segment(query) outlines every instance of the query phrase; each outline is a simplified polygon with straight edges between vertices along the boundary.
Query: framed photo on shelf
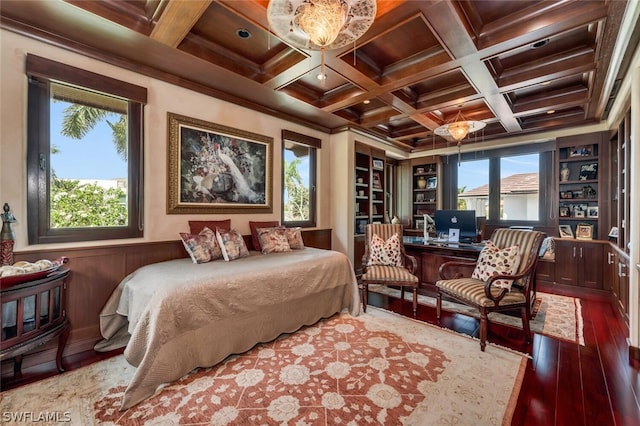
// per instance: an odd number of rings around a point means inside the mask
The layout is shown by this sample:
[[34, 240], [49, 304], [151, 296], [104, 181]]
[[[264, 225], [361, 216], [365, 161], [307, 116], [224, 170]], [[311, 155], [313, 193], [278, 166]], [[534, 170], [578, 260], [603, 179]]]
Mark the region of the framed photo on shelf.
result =
[[593, 154], [593, 145], [581, 145], [583, 146], [578, 146], [570, 147], [569, 150], [569, 156], [571, 157], [584, 156], [592, 156]]
[[570, 225], [559, 225], [559, 234], [561, 238], [574, 238], [574, 235], [572, 229]]
[[416, 196], [416, 202], [424, 202], [424, 193], [417, 193]]
[[427, 181], [427, 189], [436, 189], [437, 187], [437, 177], [429, 177]]
[[374, 159], [372, 163], [374, 169], [384, 169], [384, 164], [383, 160], [380, 160]]
[[559, 209], [559, 217], [570, 217], [570, 210], [568, 206], [560, 206]]
[[373, 176], [373, 182], [372, 187], [375, 189], [381, 189], [382, 187], [381, 178], [379, 173], [374, 173]]
[[598, 218], [598, 207], [596, 206], [589, 206], [587, 209], [587, 218]]
[[576, 239], [588, 240], [592, 240], [593, 238], [593, 225], [584, 223], [582, 223], [577, 225], [576, 230]]
[[586, 180], [593, 180], [597, 179], [597, 172], [598, 164], [596, 163], [591, 163], [589, 164], [582, 164], [580, 168], [579, 180], [583, 181]]

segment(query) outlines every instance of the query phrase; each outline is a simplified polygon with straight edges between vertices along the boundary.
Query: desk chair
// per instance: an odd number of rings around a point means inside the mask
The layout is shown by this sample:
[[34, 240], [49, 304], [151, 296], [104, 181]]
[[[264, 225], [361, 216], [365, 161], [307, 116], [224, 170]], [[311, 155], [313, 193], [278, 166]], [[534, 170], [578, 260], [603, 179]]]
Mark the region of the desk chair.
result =
[[363, 294], [363, 308], [365, 313], [368, 301], [368, 284], [380, 284], [390, 286], [399, 286], [401, 290], [401, 299], [404, 299], [404, 287], [412, 287], [413, 295], [413, 316], [417, 314], [417, 291], [419, 284], [419, 279], [415, 274], [417, 263], [415, 257], [406, 254], [403, 242], [403, 226], [399, 224], [368, 224], [365, 231], [365, 251], [362, 262], [363, 268], [363, 274], [361, 279]]
[[[439, 269], [440, 280], [436, 282], [437, 290], [437, 318], [440, 319], [443, 295], [451, 298], [460, 303], [476, 307], [480, 312], [480, 339], [481, 351], [485, 350], [488, 331], [488, 313], [493, 312], [520, 309], [524, 332], [527, 343], [531, 341], [529, 322], [531, 315], [531, 292], [540, 249], [545, 235], [541, 232], [515, 229], [496, 229], [481, 252], [477, 262], [467, 262], [453, 261], [443, 263]], [[462, 268], [474, 272], [466, 277], [460, 272], [453, 274], [450, 270]]]

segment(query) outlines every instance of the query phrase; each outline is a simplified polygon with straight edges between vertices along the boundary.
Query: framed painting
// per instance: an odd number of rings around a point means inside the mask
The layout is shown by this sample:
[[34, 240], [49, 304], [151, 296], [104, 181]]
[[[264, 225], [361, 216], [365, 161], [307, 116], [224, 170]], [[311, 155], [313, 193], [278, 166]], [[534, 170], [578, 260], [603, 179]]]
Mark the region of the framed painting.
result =
[[219, 213], [272, 213], [273, 209], [272, 169], [273, 157], [273, 138], [168, 112], [167, 116], [168, 130], [167, 214]]

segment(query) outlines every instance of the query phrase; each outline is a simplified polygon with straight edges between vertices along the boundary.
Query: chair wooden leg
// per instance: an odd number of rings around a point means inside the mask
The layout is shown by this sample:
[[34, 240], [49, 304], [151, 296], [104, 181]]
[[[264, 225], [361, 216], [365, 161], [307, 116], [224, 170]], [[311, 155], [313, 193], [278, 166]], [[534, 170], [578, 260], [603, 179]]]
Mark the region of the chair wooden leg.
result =
[[440, 291], [437, 292], [436, 301], [436, 307], [437, 319], [439, 320], [441, 317], [441, 313], [442, 297]]
[[405, 290], [404, 286], [400, 286], [401, 292], [401, 296], [400, 300], [403, 301], [404, 301], [404, 288]]
[[487, 313], [485, 309], [481, 309], [480, 328], [480, 339], [481, 351], [485, 351], [487, 337], [488, 331], [488, 324]]
[[363, 310], [366, 314], [366, 309], [368, 302], [368, 283], [364, 283], [362, 284], [363, 300]]
[[521, 311], [523, 326], [523, 330], [525, 334], [526, 343], [530, 343], [531, 341], [531, 334], [529, 322], [529, 316], [530, 318], [529, 309], [526, 308], [528, 307], [524, 307], [520, 309], [522, 310]]
[[413, 316], [416, 317], [417, 313], [417, 301], [418, 297], [417, 291], [417, 287], [414, 287], [413, 292]]

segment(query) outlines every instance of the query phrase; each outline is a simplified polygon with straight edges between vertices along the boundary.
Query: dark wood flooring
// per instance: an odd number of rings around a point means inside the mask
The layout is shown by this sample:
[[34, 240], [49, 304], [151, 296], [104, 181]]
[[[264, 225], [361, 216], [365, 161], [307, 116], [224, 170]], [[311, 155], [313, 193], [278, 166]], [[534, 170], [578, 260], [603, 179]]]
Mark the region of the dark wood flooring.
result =
[[[626, 327], [617, 315], [608, 298], [591, 296], [582, 300], [585, 346], [575, 344], [535, 334], [531, 344], [525, 344], [520, 330], [496, 324], [489, 324], [489, 341], [533, 355], [527, 367], [513, 419], [512, 425], [599, 425], [640, 425], [640, 367], [629, 362]], [[14, 388], [56, 374], [55, 362], [25, 370], [19, 380], [2, 380], [2, 390]], [[463, 315], [444, 313], [440, 325], [467, 334], [478, 337], [479, 324], [477, 320]], [[369, 303], [411, 317], [412, 309], [410, 302], [370, 293]], [[115, 354], [99, 354], [92, 351], [63, 359], [67, 370], [75, 369]], [[419, 305], [417, 319], [437, 325], [435, 309]]]
[[[585, 347], [534, 333], [531, 344], [525, 344], [521, 330], [493, 323], [489, 324], [489, 341], [531, 355], [522, 385], [513, 419], [512, 425], [556, 425], [560, 426], [595, 425], [640, 425], [640, 366], [629, 360], [626, 326], [614, 310], [609, 298], [590, 295], [587, 299], [581, 298], [584, 327]], [[439, 325], [475, 337], [479, 337], [479, 321], [467, 316], [444, 312]], [[411, 317], [412, 307], [410, 302], [369, 293], [369, 303]], [[438, 325], [435, 309], [419, 305], [417, 319]]]

